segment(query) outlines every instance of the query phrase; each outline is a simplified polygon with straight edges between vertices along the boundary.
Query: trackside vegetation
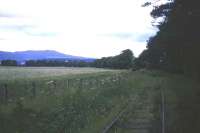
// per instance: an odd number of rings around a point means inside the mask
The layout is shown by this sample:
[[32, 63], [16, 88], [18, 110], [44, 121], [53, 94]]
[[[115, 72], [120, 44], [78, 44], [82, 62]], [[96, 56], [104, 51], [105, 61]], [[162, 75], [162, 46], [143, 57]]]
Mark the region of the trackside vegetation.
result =
[[[108, 132], [127, 133], [135, 132], [140, 133], [146, 132], [155, 133], [159, 133], [161, 128], [160, 124], [161, 122], [160, 112], [161, 99], [160, 93], [162, 88], [165, 92], [166, 102], [166, 131], [173, 133], [180, 132], [185, 133], [189, 130], [195, 132], [199, 129], [198, 125], [194, 124], [200, 121], [199, 113], [200, 108], [197, 105], [199, 90], [199, 84], [189, 79], [182, 76], [158, 71], [141, 70], [133, 72], [129, 71], [113, 71], [99, 72], [96, 69], [96, 72], [71, 75], [46, 76], [46, 77], [39, 76], [39, 78], [29, 77], [24, 79], [19, 77], [11, 80], [7, 80], [1, 79], [0, 84], [0, 131], [4, 133], [53, 133], [57, 132], [66, 133], [91, 133], [102, 132], [109, 123], [118, 116], [120, 112], [124, 111], [116, 123], [110, 128]], [[52, 72], [55, 70], [49, 70]]]

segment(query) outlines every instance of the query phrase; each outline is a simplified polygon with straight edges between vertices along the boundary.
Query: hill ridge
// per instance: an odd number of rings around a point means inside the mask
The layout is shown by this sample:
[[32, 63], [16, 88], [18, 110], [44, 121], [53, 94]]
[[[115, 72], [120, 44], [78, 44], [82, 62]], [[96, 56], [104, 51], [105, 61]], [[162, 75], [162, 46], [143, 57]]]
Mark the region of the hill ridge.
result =
[[77, 60], [88, 61], [92, 61], [96, 59], [94, 58], [93, 58], [78, 56], [70, 55], [59, 52], [55, 50], [27, 50], [25, 51], [18, 51], [12, 52], [4, 51], [0, 51], [0, 60], [15, 60], [19, 62], [29, 60], [46, 60], [44, 59], [53, 60], [58, 60], [56, 59], [60, 60], [62, 59], [63, 60]]

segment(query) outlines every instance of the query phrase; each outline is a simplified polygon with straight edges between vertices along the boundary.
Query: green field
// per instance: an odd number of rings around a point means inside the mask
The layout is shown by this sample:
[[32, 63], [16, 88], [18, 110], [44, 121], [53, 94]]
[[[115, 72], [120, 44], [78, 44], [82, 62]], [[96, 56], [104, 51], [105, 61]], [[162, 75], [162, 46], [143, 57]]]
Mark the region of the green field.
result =
[[114, 71], [110, 69], [90, 68], [83, 68], [65, 67], [0, 67], [0, 71], [1, 77], [0, 75], [0, 80], [11, 80], [20, 79], [35, 78], [48, 77], [63, 76], [61, 75], [68, 76], [80, 74], [96, 73], [103, 72], [110, 72]]
[[112, 123], [112, 121], [118, 118], [116, 122], [107, 132], [110, 133], [161, 133], [161, 89], [165, 94], [166, 121], [165, 128], [166, 132], [173, 133], [180, 133], [197, 132], [199, 128], [198, 124], [200, 121], [200, 110], [198, 102], [199, 101], [200, 87], [198, 83], [180, 75], [175, 75], [157, 71], [152, 71], [142, 70], [133, 72], [126, 70], [126, 71], [89, 68], [63, 68], [55, 67], [50, 68], [46, 67], [0, 67], [0, 133], [100, 133]]

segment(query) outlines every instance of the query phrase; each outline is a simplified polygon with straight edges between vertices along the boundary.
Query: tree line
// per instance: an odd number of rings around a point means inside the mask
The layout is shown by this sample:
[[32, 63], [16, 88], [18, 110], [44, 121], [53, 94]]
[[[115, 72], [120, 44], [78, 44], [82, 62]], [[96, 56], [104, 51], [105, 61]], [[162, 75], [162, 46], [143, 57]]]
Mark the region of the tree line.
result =
[[61, 60], [28, 60], [23, 63], [24, 62], [18, 62], [15, 60], [2, 60], [1, 62], [1, 66], [26, 66], [28, 67], [33, 66], [37, 67], [48, 66], [54, 67], [53, 66], [57, 67], [56, 66], [74, 67], [87, 67], [91, 66], [91, 63], [93, 62], [89, 62], [77, 60], [71, 60], [67, 61]]
[[100, 59], [97, 59], [93, 61], [89, 61], [75, 60], [66, 60], [68, 61], [62, 60], [28, 60], [23, 63], [18, 62], [15, 60], [2, 60], [1, 63], [2, 66], [26, 66], [28, 67], [33, 66], [37, 67], [48, 66], [53, 66], [74, 67], [91, 67], [104, 68], [121, 69], [127, 69], [132, 67], [132, 65], [134, 58], [133, 54], [131, 50], [128, 49], [123, 51], [122, 50], [121, 54], [115, 56], [109, 57], [104, 57]]
[[2, 66], [17, 66], [17, 61], [15, 60], [2, 60], [1, 63]]
[[58, 66], [73, 67], [89, 67], [91, 63], [91, 62], [82, 61], [78, 60], [71, 60], [67, 61], [61, 60], [28, 60], [30, 61], [26, 61], [25, 66]]
[[[134, 60], [138, 67], [142, 68], [141, 67], [166, 70], [167, 71], [189, 75], [193, 77], [200, 78], [200, 59], [199, 61], [200, 53], [200, 41], [199, 37], [200, 33], [200, 12], [198, 0], [169, 0], [166, 3], [158, 6], [151, 1], [143, 5], [148, 7], [149, 5], [154, 7], [151, 13], [152, 17], [155, 18], [155, 22], [156, 26], [159, 30], [156, 35], [152, 37], [148, 40], [147, 49], [140, 55], [138, 59]], [[157, 22], [157, 18], [161, 18], [165, 19], [161, 22]]]
[[127, 50], [123, 50], [121, 53], [121, 54], [114, 56], [108, 57], [104, 57], [100, 59], [95, 60], [93, 64], [94, 67], [101, 68], [105, 68], [120, 69], [127, 69], [132, 68], [132, 65], [134, 60], [134, 56], [131, 50], [129, 49], [125, 49]]

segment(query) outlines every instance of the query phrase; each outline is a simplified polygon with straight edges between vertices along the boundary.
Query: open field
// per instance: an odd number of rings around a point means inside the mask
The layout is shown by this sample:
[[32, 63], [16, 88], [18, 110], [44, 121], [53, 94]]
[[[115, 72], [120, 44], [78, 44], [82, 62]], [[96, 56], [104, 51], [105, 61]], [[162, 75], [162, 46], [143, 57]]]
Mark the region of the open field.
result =
[[[200, 108], [199, 103], [200, 85], [196, 82], [179, 75], [175, 75], [157, 71], [151, 71], [143, 70], [134, 72], [128, 71], [115, 71], [103, 69], [79, 68], [73, 69], [74, 73], [69, 72], [69, 68], [44, 68], [7, 68], [3, 67], [0, 72], [1, 75], [7, 75], [7, 78], [12, 77], [14, 72], [18, 74], [14, 78], [6, 79], [1, 76], [0, 85], [0, 133], [86, 133], [102, 133], [110, 124], [113, 120], [117, 120], [106, 133], [161, 133], [161, 102], [161, 90], [163, 90], [165, 95], [165, 132], [178, 133], [199, 132], [200, 128], [198, 124], [200, 121]], [[52, 74], [57, 71], [61, 74]], [[37, 78], [38, 73], [42, 75]], [[28, 75], [26, 78], [21, 75]]]
[[35, 78], [48, 77], [61, 76], [63, 75], [68, 76], [80, 74], [104, 72], [113, 72], [114, 70], [109, 69], [91, 68], [84, 68], [66, 67], [0, 67], [0, 71], [1, 77], [0, 75], [0, 80], [11, 80], [20, 79]]

